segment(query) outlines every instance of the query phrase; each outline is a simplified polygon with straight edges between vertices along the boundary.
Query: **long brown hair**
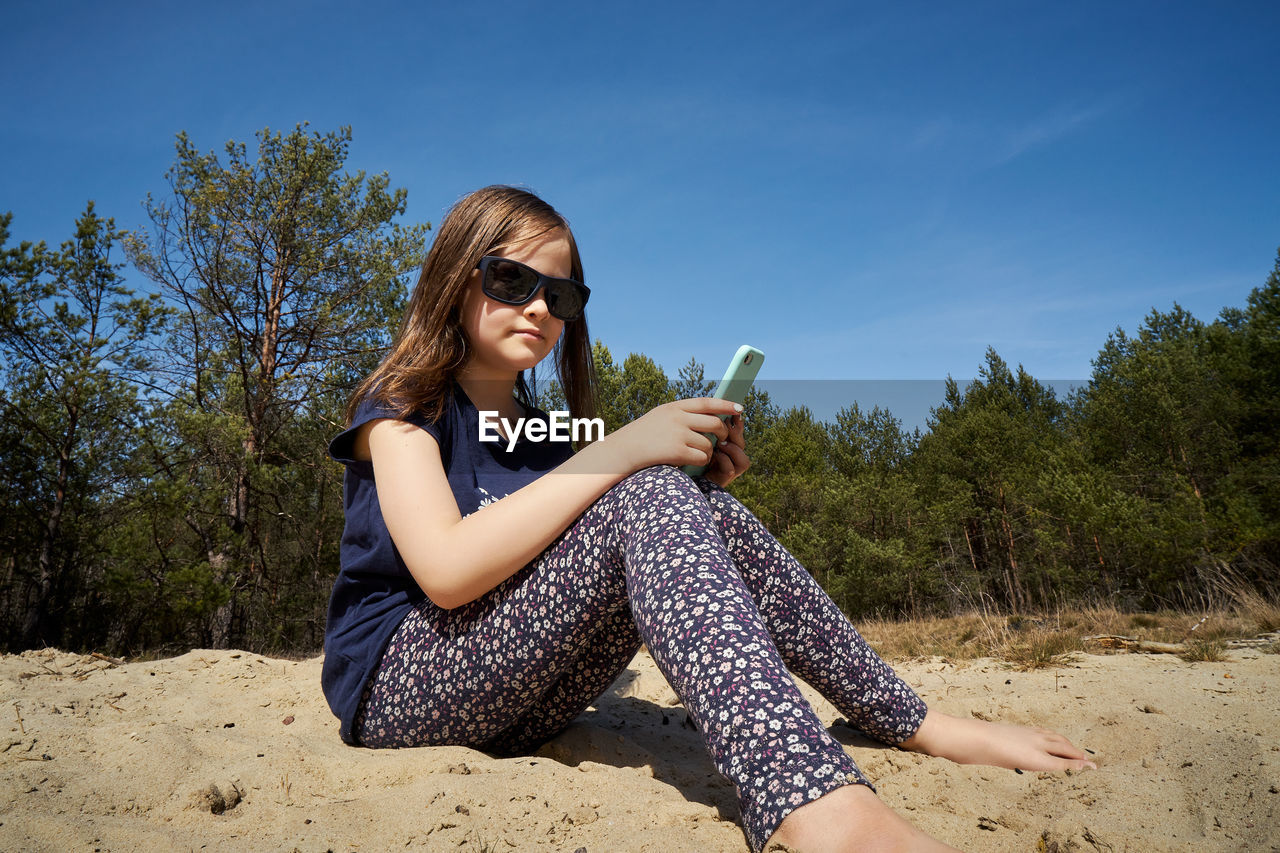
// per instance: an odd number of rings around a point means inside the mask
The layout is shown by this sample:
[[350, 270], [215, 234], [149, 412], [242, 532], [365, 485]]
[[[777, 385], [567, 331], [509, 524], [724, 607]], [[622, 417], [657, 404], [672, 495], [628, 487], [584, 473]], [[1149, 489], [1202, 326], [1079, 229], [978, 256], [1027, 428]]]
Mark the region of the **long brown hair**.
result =
[[[374, 372], [360, 383], [346, 409], [348, 423], [366, 396], [384, 404], [402, 417], [416, 410], [435, 420], [442, 416], [450, 400], [454, 378], [467, 361], [470, 345], [461, 322], [461, 308], [471, 273], [483, 256], [498, 253], [513, 245], [557, 229], [564, 229], [571, 249], [571, 278], [585, 282], [580, 255], [568, 222], [553, 207], [528, 190], [494, 184], [465, 195], [447, 213], [426, 258], [392, 347]], [[553, 352], [557, 373], [572, 418], [595, 416], [595, 373], [585, 315], [566, 323]], [[522, 372], [516, 383], [516, 397], [522, 404], [532, 405], [530, 389]]]

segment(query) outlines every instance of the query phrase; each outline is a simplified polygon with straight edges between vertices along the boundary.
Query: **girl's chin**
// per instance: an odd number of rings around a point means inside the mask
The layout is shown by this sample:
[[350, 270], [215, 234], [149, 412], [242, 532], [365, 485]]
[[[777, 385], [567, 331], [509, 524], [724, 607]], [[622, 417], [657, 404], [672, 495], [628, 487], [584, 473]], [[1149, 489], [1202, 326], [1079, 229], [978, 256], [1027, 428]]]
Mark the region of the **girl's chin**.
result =
[[525, 359], [513, 359], [508, 361], [508, 367], [517, 375], [538, 365], [545, 359], [542, 358], [529, 358]]
[[520, 353], [513, 353], [510, 361], [515, 364], [520, 364], [524, 366], [519, 369], [527, 369], [536, 365], [543, 361], [549, 353], [550, 348], [544, 346], [543, 341], [539, 341], [535, 344], [531, 343], [525, 345], [525, 351]]
[[536, 366], [546, 359], [552, 350], [544, 340], [521, 342], [513, 341], [502, 344], [488, 359], [477, 359], [475, 353], [470, 354], [469, 364], [475, 367], [482, 367], [487, 371], [495, 371], [499, 373], [511, 372], [517, 374]]

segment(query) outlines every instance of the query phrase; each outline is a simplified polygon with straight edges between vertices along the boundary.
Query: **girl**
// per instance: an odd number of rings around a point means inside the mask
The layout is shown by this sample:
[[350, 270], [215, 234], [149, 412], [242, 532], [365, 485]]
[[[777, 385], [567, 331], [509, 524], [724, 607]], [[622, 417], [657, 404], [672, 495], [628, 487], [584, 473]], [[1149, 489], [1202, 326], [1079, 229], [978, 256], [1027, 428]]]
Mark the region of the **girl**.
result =
[[[346, 524], [326, 632], [323, 687], [347, 742], [373, 747], [458, 744], [505, 756], [526, 752], [553, 737], [610, 686], [644, 643], [701, 731], [716, 767], [736, 785], [749, 844], [759, 852], [771, 838], [807, 850], [946, 849], [891, 812], [796, 689], [788, 669], [818, 688], [857, 728], [887, 743], [964, 762], [1039, 770], [1093, 766], [1065, 738], [1047, 731], [1002, 726], [935, 713], [877, 656], [811, 577], [724, 487], [748, 468], [739, 406], [705, 397], [668, 403], [574, 454], [567, 443], [547, 441], [481, 442], [480, 421], [548, 420], [532, 404], [523, 373], [553, 353], [572, 418], [593, 414], [593, 370], [584, 309], [589, 293], [568, 222], [540, 198], [511, 187], [488, 187], [463, 198], [447, 215], [426, 259], [393, 350], [352, 396], [348, 429], [331, 442], [331, 454], [346, 465]], [[677, 466], [709, 462], [707, 475], [691, 480]]]

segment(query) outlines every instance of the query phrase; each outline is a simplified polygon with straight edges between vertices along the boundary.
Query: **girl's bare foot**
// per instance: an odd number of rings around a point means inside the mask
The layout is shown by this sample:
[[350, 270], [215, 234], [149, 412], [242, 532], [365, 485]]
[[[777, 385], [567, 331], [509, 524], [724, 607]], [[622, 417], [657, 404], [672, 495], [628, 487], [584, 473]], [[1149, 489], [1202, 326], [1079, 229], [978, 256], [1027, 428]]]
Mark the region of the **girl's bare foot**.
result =
[[921, 726], [913, 736], [901, 744], [902, 748], [948, 759], [960, 764], [982, 764], [1013, 769], [1044, 771], [1075, 769], [1097, 769], [1097, 765], [1065, 737], [1047, 729], [1000, 724], [969, 718], [960, 718], [929, 709]]
[[914, 827], [879, 800], [871, 789], [861, 784], [849, 784], [833, 790], [817, 800], [808, 803], [792, 811], [781, 823], [766, 845], [766, 852], [771, 845], [780, 844], [797, 853], [881, 853], [917, 851], [924, 853], [939, 853], [957, 850], [934, 839]]
[[[952, 851], [956, 849], [927, 836], [883, 804], [868, 787], [855, 784], [838, 788], [788, 814], [769, 841], [803, 853], [842, 853], [848, 851]], [[983, 764], [1007, 768], [1037, 771], [1096, 768], [1096, 764], [1064, 736], [1043, 728], [1031, 728], [957, 717], [929, 710], [919, 729], [901, 747], [965, 764]]]

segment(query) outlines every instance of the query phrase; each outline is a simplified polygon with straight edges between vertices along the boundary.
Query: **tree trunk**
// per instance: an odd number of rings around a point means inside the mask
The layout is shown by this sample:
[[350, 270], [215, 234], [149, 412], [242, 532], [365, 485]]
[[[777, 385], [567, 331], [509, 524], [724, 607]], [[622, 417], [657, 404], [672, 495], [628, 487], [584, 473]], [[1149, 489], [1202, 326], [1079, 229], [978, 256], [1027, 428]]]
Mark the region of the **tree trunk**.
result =
[[71, 459], [75, 444], [78, 420], [78, 408], [68, 407], [68, 425], [62, 445], [59, 450], [58, 472], [55, 484], [54, 502], [46, 522], [38, 557], [38, 569], [36, 599], [26, 614], [21, 639], [23, 648], [34, 648], [49, 642], [49, 611], [55, 579], [54, 551], [61, 534], [61, 525], [66, 499], [66, 493], [71, 471]]
[[1099, 571], [1104, 588], [1109, 596], [1111, 593], [1111, 584], [1105, 561], [1100, 547], [1100, 543], [1096, 534], [1092, 537], [1100, 567]]
[[[218, 537], [216, 550], [209, 552], [208, 557], [213, 576], [228, 589], [228, 598], [214, 613], [211, 626], [213, 647], [218, 649], [243, 646], [242, 625], [243, 595], [246, 584], [243, 547], [235, 548], [224, 537]], [[228, 524], [232, 535], [243, 542], [248, 525], [249, 477], [247, 469], [242, 463], [235, 477], [228, 503]], [[247, 456], [254, 442], [251, 437], [243, 443]]]
[[1021, 612], [1025, 607], [1025, 594], [1022, 588], [1019, 566], [1015, 554], [1015, 543], [1011, 525], [1009, 521], [1004, 492], [1001, 488], [998, 493], [1000, 504], [1000, 521], [1006, 544], [1007, 556], [1007, 564], [1005, 572], [1006, 588], [1010, 606], [1015, 613]]
[[967, 548], [971, 561], [972, 567], [976, 577], [978, 574], [978, 567], [976, 558], [974, 551], [972, 542], [968, 528], [967, 522], [961, 526], [965, 537]]

